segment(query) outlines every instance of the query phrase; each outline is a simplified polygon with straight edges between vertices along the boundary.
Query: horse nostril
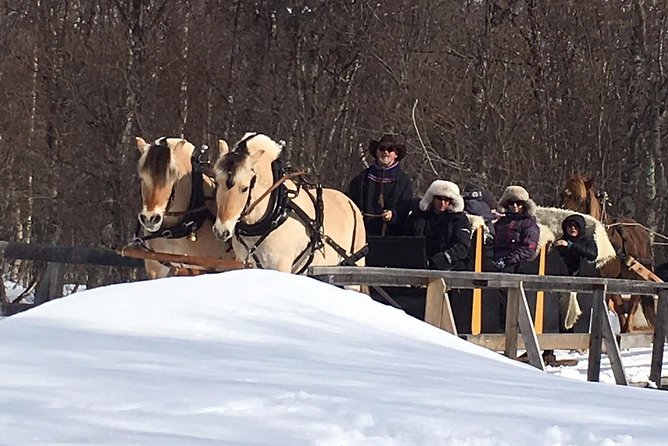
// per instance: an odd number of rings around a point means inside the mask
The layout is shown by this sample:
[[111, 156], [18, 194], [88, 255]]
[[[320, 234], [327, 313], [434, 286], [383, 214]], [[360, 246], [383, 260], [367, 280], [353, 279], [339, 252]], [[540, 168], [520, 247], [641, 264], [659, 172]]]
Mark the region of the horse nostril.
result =
[[139, 222], [142, 224], [145, 224], [146, 222], [146, 218], [144, 214], [140, 213], [138, 215]]
[[149, 219], [149, 222], [152, 224], [156, 224], [160, 223], [161, 220], [161, 216], [157, 214], [153, 214]]

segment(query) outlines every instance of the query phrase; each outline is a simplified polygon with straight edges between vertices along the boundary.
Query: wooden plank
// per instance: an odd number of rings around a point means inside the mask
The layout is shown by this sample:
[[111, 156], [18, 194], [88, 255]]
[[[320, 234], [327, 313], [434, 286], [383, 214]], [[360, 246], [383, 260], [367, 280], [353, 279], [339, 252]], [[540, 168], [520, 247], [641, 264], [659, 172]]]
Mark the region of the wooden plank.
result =
[[361, 267], [312, 267], [308, 269], [311, 276], [332, 275], [338, 285], [354, 285], [363, 284], [384, 286], [421, 285], [427, 285], [430, 280], [437, 278], [444, 278], [451, 289], [460, 289], [486, 288], [523, 281], [525, 291], [535, 291], [539, 290], [563, 292], [593, 292], [595, 288], [606, 284], [608, 293], [624, 293], [642, 295], [656, 295], [663, 289], [668, 289], [668, 284], [651, 282], [616, 279], [575, 277], [563, 276], [544, 276], [511, 274], [486, 272], [421, 270], [416, 269]]
[[511, 292], [509, 288], [507, 291], [506, 308], [506, 319], [505, 328], [506, 342], [504, 352], [505, 356], [512, 359], [517, 359], [518, 340], [519, 328], [519, 292]]
[[[546, 333], [537, 335], [538, 344], [542, 350], [586, 350], [589, 346], [589, 334], [583, 333]], [[482, 334], [478, 335], [460, 334], [459, 336], [474, 344], [496, 351], [502, 352], [505, 348], [505, 334]], [[523, 337], [518, 338], [518, 350], [526, 349]]]
[[661, 384], [662, 367], [665, 341], [668, 334], [668, 291], [664, 291], [659, 294], [658, 301], [658, 305], [656, 323], [655, 329], [653, 334], [652, 355], [650, 371], [650, 380], [657, 384], [660, 388]]
[[607, 312], [605, 306], [606, 287], [603, 285], [594, 291], [592, 308], [590, 342], [589, 348], [588, 363], [587, 380], [590, 381], [598, 382], [600, 378], [600, 368], [602, 348], [602, 331], [603, 317], [607, 318]]
[[527, 300], [521, 282], [518, 288], [508, 290], [510, 298], [510, 294], [517, 294], [517, 300], [519, 301], [518, 318], [519, 328], [526, 347], [527, 355], [529, 360], [529, 364], [543, 371], [545, 370], [545, 367], [536, 335], [532, 322]]
[[435, 326], [441, 329], [441, 323], [443, 311], [445, 288], [444, 283], [442, 279], [437, 279], [430, 282], [427, 287], [425, 305], [425, 322]]
[[607, 308], [604, 301], [595, 300], [594, 304], [600, 306], [605, 315], [602, 319], [602, 336], [606, 351], [606, 353], [609, 359], [615, 380], [617, 385], [628, 385], [616, 339], [612, 328], [610, 320], [607, 314]]
[[634, 348], [646, 348], [652, 346], [653, 344], [654, 333], [648, 332], [634, 332], [632, 333], [623, 333], [616, 335], [617, 343], [619, 347], [620, 351], [629, 349]]
[[[472, 309], [472, 313], [471, 328], [472, 334], [476, 335], [481, 333], [482, 303], [482, 288], [473, 288]], [[474, 272], [482, 272], [484, 228], [480, 227], [476, 230], [476, 250], [475, 248], [476, 255], [474, 265]]]

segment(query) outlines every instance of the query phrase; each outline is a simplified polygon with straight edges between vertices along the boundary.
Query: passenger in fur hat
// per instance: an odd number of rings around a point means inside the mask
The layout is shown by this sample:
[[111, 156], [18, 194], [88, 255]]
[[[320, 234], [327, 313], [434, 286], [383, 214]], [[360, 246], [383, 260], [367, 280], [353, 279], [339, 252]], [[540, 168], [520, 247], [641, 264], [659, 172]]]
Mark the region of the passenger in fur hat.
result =
[[504, 215], [494, 223], [495, 235], [493, 244], [494, 254], [494, 264], [499, 271], [517, 272], [520, 263], [533, 260], [537, 254], [540, 231], [536, 218], [536, 205], [530, 198], [528, 192], [522, 186], [509, 186], [505, 190], [497, 206], [498, 210]]
[[470, 258], [471, 224], [463, 211], [464, 207], [464, 201], [456, 184], [448, 181], [437, 180], [432, 183], [419, 203], [419, 209], [410, 214], [407, 224], [407, 231], [409, 235], [425, 237], [428, 261], [430, 269], [449, 270], [465, 270], [470, 268]]
[[363, 212], [367, 235], [375, 236], [388, 235], [402, 235], [402, 230], [413, 200], [413, 185], [411, 180], [402, 170], [400, 164], [406, 153], [405, 147], [394, 135], [386, 134], [378, 140], [371, 140], [368, 148], [369, 152], [374, 158], [374, 163], [357, 175], [349, 184], [347, 194]]
[[561, 238], [555, 241], [553, 245], [561, 255], [568, 269], [570, 275], [578, 275], [582, 262], [594, 262], [598, 256], [598, 250], [596, 244], [593, 239], [587, 236], [585, 232], [586, 226], [586, 222], [583, 216], [578, 214], [574, 214], [567, 217], [562, 223], [563, 234]]

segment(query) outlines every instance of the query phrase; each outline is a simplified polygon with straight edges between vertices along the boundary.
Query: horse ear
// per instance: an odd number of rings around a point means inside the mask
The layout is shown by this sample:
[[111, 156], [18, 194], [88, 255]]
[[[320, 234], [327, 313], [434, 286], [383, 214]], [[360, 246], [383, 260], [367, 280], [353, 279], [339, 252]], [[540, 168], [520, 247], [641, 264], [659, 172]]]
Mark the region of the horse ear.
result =
[[143, 154], [149, 146], [144, 139], [140, 137], [136, 137], [136, 142], [139, 152]]
[[221, 138], [218, 142], [218, 152], [216, 158], [217, 159], [223, 156], [229, 152], [229, 147], [226, 141], [222, 139]]
[[588, 176], [587, 175], [584, 179], [584, 183], [587, 190], [589, 190], [593, 187], [594, 183], [594, 179]]

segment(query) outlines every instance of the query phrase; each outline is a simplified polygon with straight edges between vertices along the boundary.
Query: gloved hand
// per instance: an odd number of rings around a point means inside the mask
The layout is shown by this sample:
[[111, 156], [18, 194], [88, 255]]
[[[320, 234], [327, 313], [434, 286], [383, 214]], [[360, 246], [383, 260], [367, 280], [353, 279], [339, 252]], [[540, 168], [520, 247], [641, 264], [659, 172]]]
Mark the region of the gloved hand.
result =
[[501, 258], [501, 259], [496, 260], [493, 262], [495, 267], [499, 270], [503, 270], [505, 268], [506, 264], [505, 259]]
[[448, 270], [448, 271], [453, 269], [453, 265], [452, 260], [448, 254], [444, 252], [440, 252], [431, 257], [430, 262], [430, 266], [435, 269], [444, 270]]

